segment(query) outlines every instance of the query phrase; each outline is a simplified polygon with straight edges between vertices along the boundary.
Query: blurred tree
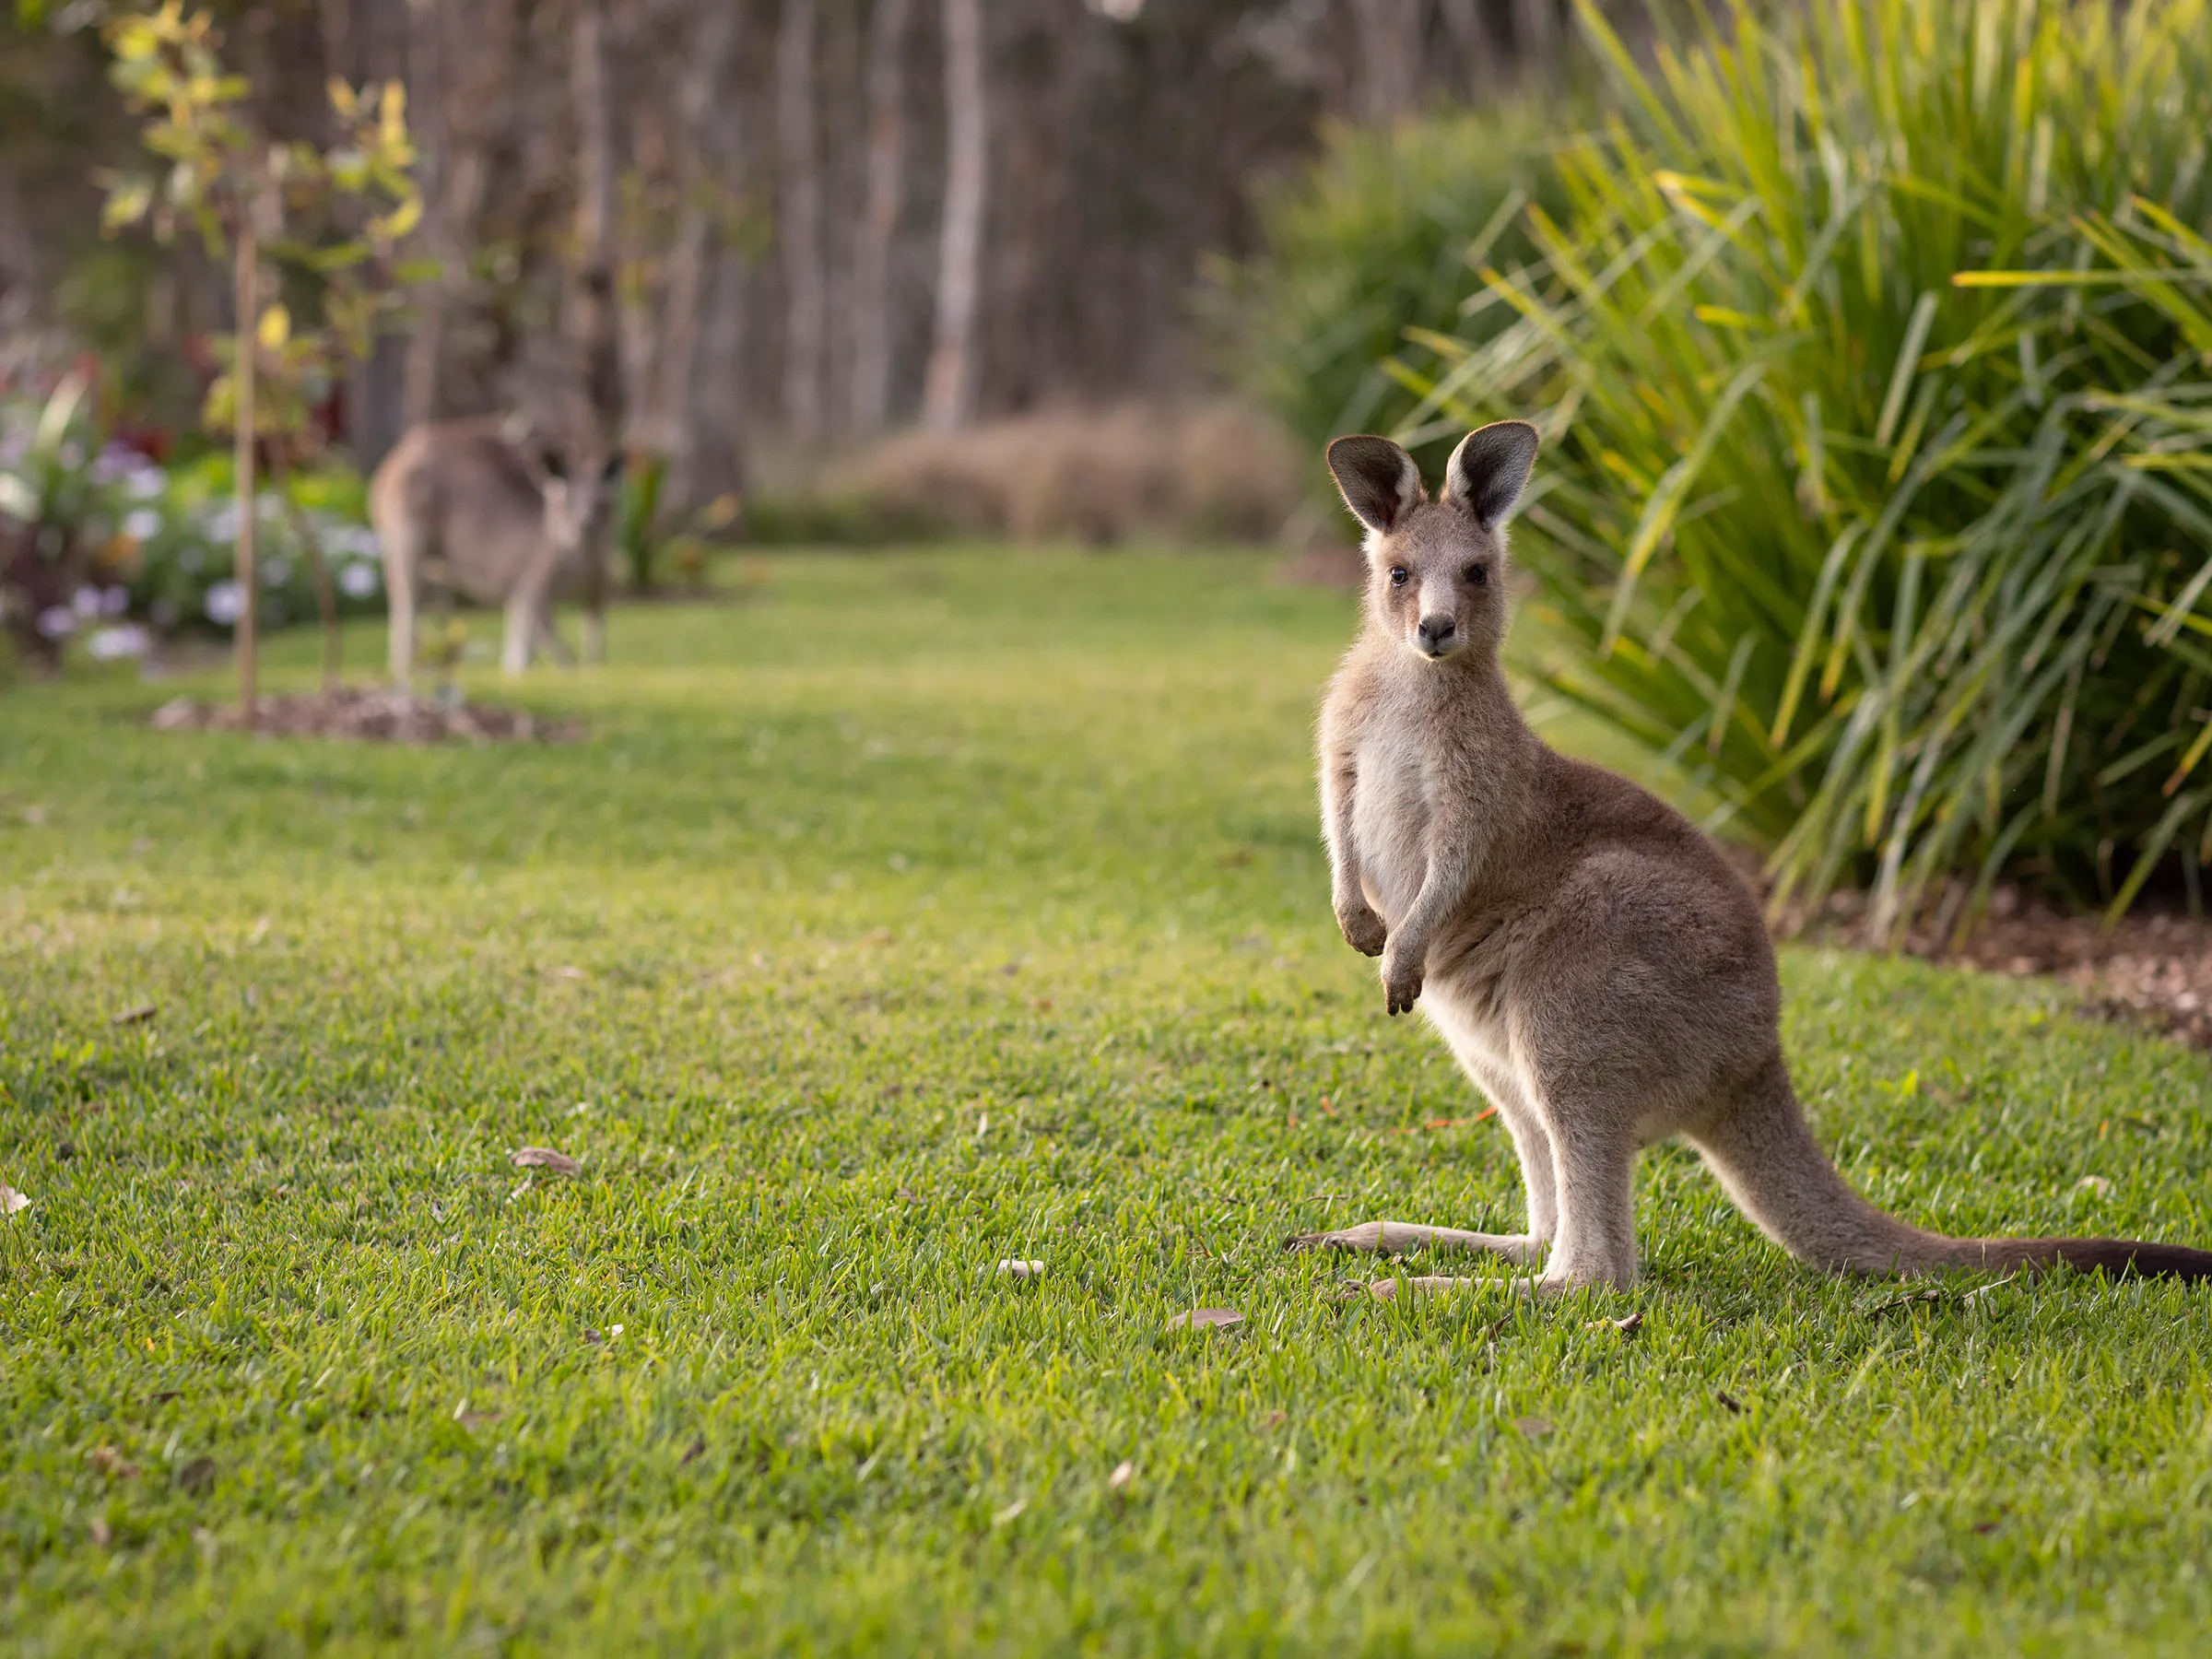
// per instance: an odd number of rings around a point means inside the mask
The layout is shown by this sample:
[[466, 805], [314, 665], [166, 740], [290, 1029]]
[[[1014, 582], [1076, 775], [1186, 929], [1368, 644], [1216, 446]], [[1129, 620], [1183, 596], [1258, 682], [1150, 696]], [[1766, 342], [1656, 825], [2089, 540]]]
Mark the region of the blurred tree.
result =
[[[234, 276], [234, 331], [216, 346], [227, 367], [209, 388], [206, 418], [233, 432], [237, 522], [235, 569], [240, 605], [234, 630], [242, 721], [251, 726], [256, 708], [256, 440], [266, 439], [276, 468], [295, 463], [311, 447], [313, 406], [347, 362], [366, 359], [403, 282], [421, 274], [398, 261], [396, 245], [413, 230], [423, 210], [409, 171], [416, 156], [406, 127], [406, 89], [395, 80], [367, 96], [335, 79], [327, 91], [340, 135], [329, 149], [274, 140], [253, 124], [243, 110], [249, 83], [225, 69], [211, 16], [170, 0], [157, 12], [119, 17], [107, 27], [114, 79], [131, 109], [144, 115], [144, 146], [168, 165], [159, 175], [119, 171], [109, 179], [102, 225], [111, 232], [145, 222], [166, 243], [181, 229], [194, 231], [211, 260], [229, 251]], [[321, 316], [314, 326], [297, 325], [281, 290], [287, 273], [309, 289]], [[327, 669], [335, 669], [335, 604], [319, 550], [312, 539], [325, 629]], [[348, 205], [360, 209], [358, 231], [341, 229], [338, 218]], [[278, 266], [276, 285], [265, 282], [264, 259]]]

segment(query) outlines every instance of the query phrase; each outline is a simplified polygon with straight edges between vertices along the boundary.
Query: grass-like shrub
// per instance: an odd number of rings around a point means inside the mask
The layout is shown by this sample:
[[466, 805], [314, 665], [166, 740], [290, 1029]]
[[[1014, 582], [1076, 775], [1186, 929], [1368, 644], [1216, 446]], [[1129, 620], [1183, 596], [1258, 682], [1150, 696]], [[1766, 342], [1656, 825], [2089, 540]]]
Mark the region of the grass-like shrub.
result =
[[1564, 648], [1544, 668], [1551, 684], [1697, 771], [1735, 823], [1768, 845], [1781, 897], [1812, 898], [1844, 878], [1874, 882], [1881, 927], [1929, 908], [1960, 921], [1999, 874], [2024, 874], [2080, 899], [2123, 906], [2160, 868], [2179, 871], [2193, 899], [2212, 844], [2212, 653], [2205, 639], [2212, 552], [2211, 248], [2212, 16], [2203, 0], [2147, 0], [2127, 8], [2025, 0], [1854, 0], [1787, 11], [1771, 24], [1751, 7], [1639, 65], [1588, 6], [1584, 31], [1608, 64], [1618, 116], [1554, 156], [1567, 206], [1527, 213], [1533, 258], [1488, 261], [1465, 302], [1513, 313], [1511, 327], [1409, 337], [1388, 367], [1405, 394], [1386, 413], [1417, 443], [1507, 413], [1538, 418], [1548, 441], [1518, 545]]

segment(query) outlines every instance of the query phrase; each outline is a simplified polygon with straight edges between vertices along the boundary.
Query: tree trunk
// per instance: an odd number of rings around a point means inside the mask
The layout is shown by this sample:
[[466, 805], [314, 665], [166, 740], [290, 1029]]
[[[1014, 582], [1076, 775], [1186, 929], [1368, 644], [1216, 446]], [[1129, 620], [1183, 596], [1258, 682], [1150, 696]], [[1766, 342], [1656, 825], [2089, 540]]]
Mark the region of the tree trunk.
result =
[[1424, 13], [1423, 0], [1352, 0], [1359, 41], [1358, 112], [1364, 122], [1377, 125], [1390, 124], [1417, 115]]
[[[407, 76], [409, 24], [407, 0], [322, 0], [319, 6], [326, 70], [356, 85], [376, 85]], [[406, 411], [406, 345], [398, 335], [379, 334], [368, 357], [350, 370], [345, 401], [345, 436], [358, 467], [365, 475], [372, 471], [400, 435]]]
[[926, 373], [922, 414], [924, 424], [942, 430], [959, 428], [971, 417], [974, 394], [974, 338], [988, 177], [988, 137], [982, 0], [942, 0], [947, 143], [944, 212], [939, 256], [935, 338]]
[[615, 173], [609, 87], [606, 74], [604, 0], [576, 0], [571, 36], [571, 95], [577, 140], [574, 253], [566, 332], [582, 364], [589, 401], [603, 441], [612, 443], [620, 434], [623, 401], [615, 297], [614, 208]]
[[[577, 0], [572, 24], [571, 81], [577, 140], [575, 252], [565, 332], [582, 362], [597, 446], [610, 452], [622, 441], [624, 409], [613, 246], [615, 170], [603, 0]], [[604, 657], [606, 608], [610, 583], [612, 513], [602, 511], [587, 528], [582, 563], [585, 661], [596, 662]]]
[[853, 324], [854, 335], [853, 422], [858, 431], [880, 430], [888, 420], [894, 334], [889, 279], [890, 255], [902, 205], [904, 156], [903, 57], [912, 0], [877, 0], [870, 24], [866, 81], [868, 124], [866, 197], [857, 253]]
[[407, 339], [402, 405], [406, 425], [433, 418], [444, 410], [441, 393], [450, 324], [470, 290], [469, 258], [480, 242], [489, 166], [488, 137], [494, 112], [504, 103], [505, 81], [515, 51], [513, 0], [418, 0], [418, 24], [409, 42], [413, 71], [409, 114], [418, 125], [422, 161], [417, 176], [426, 205], [424, 237], [440, 272], [420, 295], [414, 329]]
[[237, 323], [235, 364], [234, 463], [235, 502], [238, 518], [234, 559], [234, 581], [239, 592], [239, 610], [234, 625], [234, 643], [239, 677], [241, 726], [250, 730], [255, 723], [257, 680], [255, 506], [254, 472], [256, 409], [255, 400], [258, 308], [258, 269], [257, 203], [249, 202], [241, 216], [236, 245], [235, 301]]
[[641, 437], [641, 445], [667, 458], [669, 485], [678, 506], [688, 503], [693, 429], [688, 418], [695, 362], [700, 349], [701, 317], [715, 241], [714, 205], [709, 194], [715, 185], [715, 170], [709, 156], [709, 127], [715, 94], [724, 80], [735, 34], [735, 8], [719, 5], [709, 6], [700, 20], [689, 65], [679, 89], [679, 138], [686, 158], [677, 175], [682, 194], [676, 233], [669, 257], [651, 402]]
[[822, 424], [822, 371], [825, 324], [821, 217], [821, 162], [815, 92], [817, 22], [815, 0], [782, 0], [776, 56], [778, 143], [781, 153], [779, 226], [785, 274], [784, 413], [793, 436], [804, 439], [818, 433]]

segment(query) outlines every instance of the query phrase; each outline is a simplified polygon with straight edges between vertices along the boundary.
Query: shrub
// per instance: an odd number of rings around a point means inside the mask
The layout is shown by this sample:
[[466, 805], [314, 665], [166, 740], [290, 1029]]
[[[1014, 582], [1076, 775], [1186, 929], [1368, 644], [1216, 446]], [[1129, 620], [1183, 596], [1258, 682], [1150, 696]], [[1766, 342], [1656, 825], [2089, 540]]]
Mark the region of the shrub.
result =
[[1626, 116], [1557, 157], [1567, 210], [1528, 216], [1536, 258], [1490, 269], [1481, 290], [1517, 316], [1502, 332], [1418, 342], [1389, 366], [1413, 397], [1399, 424], [1417, 441], [1502, 415], [1537, 413], [1549, 439], [1518, 547], [1569, 650], [1545, 667], [1551, 684], [1695, 771], [1770, 850], [1780, 903], [1853, 877], [1874, 883], [1877, 933], [1931, 907], [1961, 922], [2002, 871], [2124, 907], [2163, 860], [2177, 865], [2193, 895], [2212, 843], [2212, 652], [2206, 638], [2212, 535], [2206, 224], [2212, 221], [2212, 19], [2203, 0], [2145, 0], [2126, 9], [2020, 0], [1846, 0], [1765, 22], [1747, 6], [1691, 46], [1663, 48], [1647, 74], [1584, 6]]
[[[1319, 161], [1260, 194], [1264, 251], [1242, 264], [1215, 264], [1199, 297], [1233, 376], [1315, 453], [1333, 435], [1386, 426], [1410, 401], [1383, 365], [1406, 335], [1430, 333], [1477, 341], [1513, 318], [1510, 309], [1487, 302], [1475, 276], [1483, 265], [1518, 265], [1536, 256], [1524, 209], [1534, 202], [1556, 211], [1563, 203], [1547, 152], [1572, 135], [1573, 102], [1567, 120], [1524, 101], [1378, 130], [1339, 126], [1328, 130]], [[1325, 489], [1325, 475], [1316, 464], [1305, 469], [1314, 487]], [[1421, 457], [1441, 470], [1444, 450]]]
[[[188, 465], [166, 468], [130, 448], [102, 441], [87, 410], [81, 384], [65, 382], [47, 398], [0, 398], [0, 564], [5, 564], [6, 609], [22, 647], [48, 663], [57, 662], [66, 641], [80, 636], [94, 656], [140, 655], [157, 636], [192, 629], [228, 632], [238, 613], [232, 547], [236, 528], [229, 457], [213, 454]], [[271, 629], [316, 618], [313, 552], [328, 559], [340, 614], [372, 614], [382, 609], [382, 573], [375, 539], [360, 520], [362, 484], [349, 469], [331, 467], [289, 475], [283, 490], [259, 494], [261, 620]]]

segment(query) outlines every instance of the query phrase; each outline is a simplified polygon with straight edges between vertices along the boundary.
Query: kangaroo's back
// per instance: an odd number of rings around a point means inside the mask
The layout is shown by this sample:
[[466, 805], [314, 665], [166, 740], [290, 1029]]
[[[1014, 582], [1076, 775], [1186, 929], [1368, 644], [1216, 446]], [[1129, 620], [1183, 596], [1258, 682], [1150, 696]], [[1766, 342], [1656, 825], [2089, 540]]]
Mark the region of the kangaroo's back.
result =
[[445, 580], [474, 602], [494, 604], [503, 601], [526, 571], [559, 557], [548, 528], [545, 499], [520, 448], [506, 436], [495, 418], [424, 423], [409, 429], [378, 469], [371, 486], [371, 512], [385, 547], [411, 553], [418, 577], [427, 560], [440, 560]]

